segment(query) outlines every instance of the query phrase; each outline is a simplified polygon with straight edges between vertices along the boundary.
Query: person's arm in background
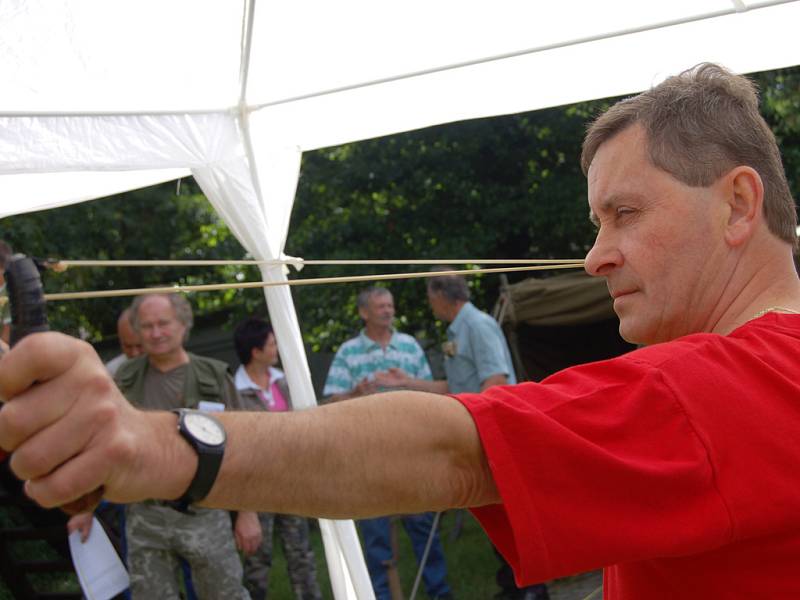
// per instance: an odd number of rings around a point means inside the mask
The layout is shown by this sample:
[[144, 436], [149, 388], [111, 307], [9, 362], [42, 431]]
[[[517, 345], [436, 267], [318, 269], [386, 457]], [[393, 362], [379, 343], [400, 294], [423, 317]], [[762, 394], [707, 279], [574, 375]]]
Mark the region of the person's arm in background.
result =
[[447, 394], [449, 390], [446, 380], [436, 380], [420, 379], [412, 377], [400, 368], [391, 368], [386, 371], [380, 372], [375, 374], [375, 383], [380, 386], [390, 388], [399, 388], [436, 394]]
[[67, 524], [67, 531], [70, 534], [76, 531], [79, 532], [81, 542], [85, 543], [91, 533], [94, 515], [93, 512], [83, 512], [71, 516]]
[[505, 350], [502, 340], [502, 333], [487, 321], [483, 320], [473, 324], [469, 331], [471, 358], [477, 369], [481, 384], [481, 392], [498, 385], [506, 385], [509, 379], [508, 366], [504, 360]]
[[323, 397], [326, 402], [337, 402], [376, 393], [378, 388], [374, 382], [366, 378], [359, 380], [355, 379], [342, 353], [342, 347], [337, 352], [330, 366], [323, 390]]
[[404, 363], [408, 366], [406, 370], [399, 368], [393, 367], [375, 374], [375, 381], [381, 387], [390, 389], [395, 388], [413, 390], [439, 394], [447, 394], [449, 390], [447, 380], [433, 380], [431, 369], [426, 355], [419, 343], [414, 339], [413, 345], [415, 349], [415, 359]]
[[499, 385], [506, 385], [508, 381], [508, 376], [504, 373], [492, 375], [482, 381], [481, 386], [481, 392], [485, 391], [491, 387]]
[[261, 545], [263, 537], [263, 531], [258, 517], [258, 513], [254, 511], [241, 511], [236, 514], [234, 528], [234, 535], [237, 548], [246, 555], [250, 555], [255, 553]]
[[[243, 511], [236, 512], [234, 519], [234, 536], [237, 549], [246, 555], [254, 554], [261, 545], [263, 534], [257, 511]], [[223, 395], [221, 399], [227, 410], [247, 410], [247, 406], [236, 388], [233, 378], [228, 372], [222, 385]]]
[[373, 394], [377, 392], [377, 386], [375, 382], [368, 379], [364, 378], [355, 385], [350, 391], [326, 395], [325, 398], [327, 402], [336, 402]]
[[[474, 422], [463, 404], [450, 397], [415, 392], [394, 392], [297, 412], [265, 413], [224, 412], [217, 415], [227, 430], [228, 442], [219, 476], [203, 506], [264, 511], [333, 518], [348, 518], [484, 505], [500, 500]], [[59, 333], [29, 335], [0, 362], [0, 395], [9, 401], [0, 413], [0, 446], [12, 451], [11, 468], [25, 482], [26, 493], [45, 507], [63, 505], [74, 512], [91, 508], [101, 495], [114, 502], [132, 502], [149, 498], [176, 499], [185, 492], [197, 468], [197, 455], [176, 430], [176, 417], [173, 413], [135, 410], [120, 394], [91, 346]]]

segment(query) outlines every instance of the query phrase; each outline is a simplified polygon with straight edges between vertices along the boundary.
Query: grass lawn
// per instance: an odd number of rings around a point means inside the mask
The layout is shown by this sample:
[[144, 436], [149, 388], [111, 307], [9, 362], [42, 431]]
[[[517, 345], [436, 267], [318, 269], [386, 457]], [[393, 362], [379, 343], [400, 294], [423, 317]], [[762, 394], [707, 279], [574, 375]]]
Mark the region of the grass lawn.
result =
[[[463, 512], [463, 525], [459, 537], [452, 539], [457, 512], [449, 511], [442, 516], [440, 533], [448, 566], [448, 579], [455, 596], [460, 600], [489, 600], [498, 591], [494, 579], [498, 564], [488, 539], [478, 524], [468, 512]], [[412, 590], [417, 568], [410, 542], [401, 524], [397, 523], [400, 549], [399, 570], [404, 596], [408, 598]], [[292, 600], [285, 560], [277, 542], [270, 585], [270, 598], [277, 600]], [[326, 600], [333, 598], [325, 563], [320, 533], [317, 527], [312, 527], [312, 542], [318, 563], [318, 577]], [[422, 585], [416, 597], [421, 600], [428, 598]]]
[[[448, 511], [442, 517], [440, 533], [448, 566], [448, 579], [457, 600], [490, 600], [499, 590], [495, 583], [495, 575], [499, 563], [484, 532], [468, 511], [463, 511], [463, 525], [457, 539], [453, 537], [457, 511]], [[600, 600], [602, 596], [601, 586], [602, 578], [600, 570], [561, 579], [549, 584], [551, 600]], [[404, 596], [407, 600], [412, 590], [417, 568], [415, 560], [408, 537], [398, 522], [400, 551], [399, 572]], [[288, 580], [285, 560], [279, 547], [276, 543], [276, 547], [270, 584], [270, 599], [275, 600], [293, 600]], [[317, 558], [319, 582], [326, 600], [333, 600], [318, 527], [312, 527], [312, 542]], [[416, 599], [421, 600], [428, 598], [422, 585]]]
[[[448, 579], [457, 600], [490, 600], [498, 590], [494, 580], [498, 562], [487, 538], [475, 519], [466, 511], [462, 511], [463, 523], [459, 535], [454, 535], [457, 511], [449, 511], [442, 516], [440, 531], [448, 566]], [[599, 572], [558, 581], [550, 587], [552, 600], [582, 600], [599, 586]], [[285, 561], [280, 544], [276, 539], [269, 597], [273, 600], [294, 600], [289, 584]], [[398, 569], [405, 598], [409, 599], [417, 569], [409, 539], [398, 522], [400, 553]], [[74, 575], [38, 573], [33, 584], [41, 591], [77, 591], [78, 587]], [[317, 560], [318, 578], [326, 600], [333, 600], [319, 529], [313, 524], [311, 532], [312, 542]], [[42, 558], [55, 556], [54, 551], [43, 542], [26, 542], [14, 545], [13, 554], [20, 558]], [[0, 525], [11, 526], [20, 524], [20, 516], [12, 509], [4, 507], [0, 509]], [[13, 600], [13, 595], [0, 583], [0, 600]], [[423, 585], [417, 595], [418, 600], [427, 599]]]
[[[456, 512], [451, 511], [443, 515], [440, 532], [448, 564], [449, 581], [458, 600], [487, 600], [495, 594], [494, 574], [498, 563], [488, 541], [477, 523], [467, 512], [463, 513], [463, 526], [457, 539], [452, 539]], [[404, 594], [407, 599], [412, 590], [417, 568], [409, 540], [402, 527], [398, 522], [400, 551], [399, 570]], [[293, 600], [287, 574], [285, 559], [277, 539], [270, 585], [270, 598], [277, 600]], [[318, 565], [318, 577], [326, 600], [333, 598], [330, 586], [319, 527], [312, 526], [312, 541]], [[78, 588], [74, 577], [59, 574], [39, 579], [37, 588], [52, 591], [73, 591]], [[40, 558], [53, 555], [53, 551], [43, 543], [25, 543], [15, 548], [24, 558]], [[0, 510], [0, 520], [10, 524], [17, 520], [7, 510]], [[10, 600], [14, 598], [0, 582], [0, 600]], [[424, 600], [427, 596], [422, 588], [417, 596]]]

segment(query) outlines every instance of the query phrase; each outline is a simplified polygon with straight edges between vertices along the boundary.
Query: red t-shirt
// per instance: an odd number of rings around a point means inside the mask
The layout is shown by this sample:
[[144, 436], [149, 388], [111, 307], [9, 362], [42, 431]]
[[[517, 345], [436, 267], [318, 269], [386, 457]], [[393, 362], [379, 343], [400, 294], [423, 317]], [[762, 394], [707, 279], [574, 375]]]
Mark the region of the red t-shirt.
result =
[[699, 334], [637, 350], [619, 358], [564, 370], [541, 382], [493, 388], [484, 393], [458, 395], [475, 421], [503, 502], [472, 511], [515, 570], [519, 584], [529, 584], [605, 566], [605, 598], [617, 599], [800, 598], [800, 340], [800, 315], [768, 314], [727, 335]]

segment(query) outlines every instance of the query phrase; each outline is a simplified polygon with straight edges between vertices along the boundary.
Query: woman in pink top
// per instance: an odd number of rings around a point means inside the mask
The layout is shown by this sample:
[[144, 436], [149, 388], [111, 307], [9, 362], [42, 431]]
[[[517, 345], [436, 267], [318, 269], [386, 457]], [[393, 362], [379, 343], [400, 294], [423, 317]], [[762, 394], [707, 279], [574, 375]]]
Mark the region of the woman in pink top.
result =
[[[308, 520], [298, 516], [267, 513], [258, 513], [263, 535], [262, 545], [257, 552], [245, 558], [244, 567], [245, 585], [250, 592], [253, 600], [263, 600], [267, 596], [269, 576], [272, 560], [272, 532], [276, 528], [282, 542], [292, 588], [297, 600], [321, 600], [322, 596], [317, 580], [315, 558], [309, 543]], [[251, 318], [239, 324], [234, 333], [235, 347], [242, 365], [236, 371], [234, 380], [243, 403], [248, 410], [285, 411], [292, 409], [288, 387], [283, 372], [273, 366], [278, 362], [278, 348], [271, 325], [261, 319]]]

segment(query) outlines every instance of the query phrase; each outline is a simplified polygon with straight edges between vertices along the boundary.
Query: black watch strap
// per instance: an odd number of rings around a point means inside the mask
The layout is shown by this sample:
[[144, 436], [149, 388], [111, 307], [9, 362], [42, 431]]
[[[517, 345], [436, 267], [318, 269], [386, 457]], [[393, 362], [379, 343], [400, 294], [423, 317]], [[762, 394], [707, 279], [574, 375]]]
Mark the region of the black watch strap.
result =
[[198, 460], [197, 470], [189, 486], [183, 495], [177, 500], [177, 504], [184, 508], [205, 498], [210, 491], [219, 472], [224, 454], [225, 444], [224, 438], [221, 444], [211, 445], [205, 443], [192, 433], [185, 423], [186, 416], [190, 414], [196, 414], [215, 423], [222, 430], [222, 425], [212, 415], [189, 409], [175, 409], [171, 412], [178, 414], [178, 431], [197, 452]]

